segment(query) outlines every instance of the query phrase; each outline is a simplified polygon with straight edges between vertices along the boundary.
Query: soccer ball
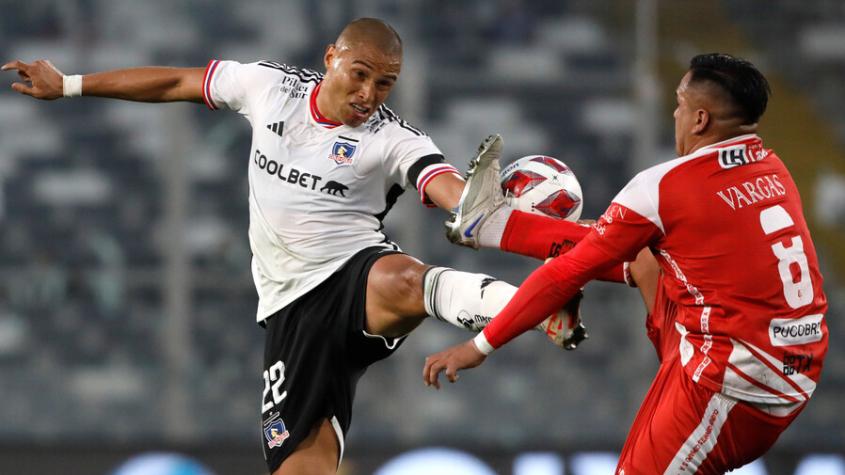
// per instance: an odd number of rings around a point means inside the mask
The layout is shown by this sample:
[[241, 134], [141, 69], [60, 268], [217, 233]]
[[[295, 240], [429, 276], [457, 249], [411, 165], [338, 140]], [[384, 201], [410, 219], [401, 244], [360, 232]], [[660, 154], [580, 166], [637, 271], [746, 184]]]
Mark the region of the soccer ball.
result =
[[576, 222], [582, 213], [583, 197], [581, 187], [574, 174], [566, 164], [554, 158], [540, 155], [532, 155], [520, 158], [505, 168], [501, 173], [501, 185], [507, 204], [513, 209]]

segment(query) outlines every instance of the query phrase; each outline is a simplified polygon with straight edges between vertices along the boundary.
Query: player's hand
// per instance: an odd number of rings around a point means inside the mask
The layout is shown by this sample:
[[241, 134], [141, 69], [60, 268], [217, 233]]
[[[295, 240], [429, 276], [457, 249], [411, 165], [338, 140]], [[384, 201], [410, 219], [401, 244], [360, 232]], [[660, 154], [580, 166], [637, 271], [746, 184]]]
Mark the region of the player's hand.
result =
[[13, 83], [12, 89], [22, 94], [45, 100], [53, 100], [63, 96], [63, 74], [47, 60], [38, 60], [32, 63], [26, 63], [16, 60], [5, 64], [0, 69], [4, 71], [16, 70], [22, 81]]
[[466, 342], [430, 356], [426, 358], [423, 373], [423, 378], [426, 386], [433, 386], [438, 389], [440, 389], [438, 378], [441, 371], [445, 370], [447, 379], [452, 383], [456, 382], [458, 379], [457, 371], [464, 369], [473, 368], [480, 365], [486, 359], [486, 355], [480, 352], [471, 339]]

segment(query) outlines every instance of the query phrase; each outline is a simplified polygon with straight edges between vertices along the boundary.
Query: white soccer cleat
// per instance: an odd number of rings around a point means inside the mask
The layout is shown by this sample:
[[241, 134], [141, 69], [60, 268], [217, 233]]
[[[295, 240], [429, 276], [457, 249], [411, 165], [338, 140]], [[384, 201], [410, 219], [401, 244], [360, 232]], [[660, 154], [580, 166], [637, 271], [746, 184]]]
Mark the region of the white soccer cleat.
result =
[[500, 135], [494, 134], [485, 139], [480, 145], [477, 154], [470, 162], [466, 177], [466, 184], [457, 207], [445, 224], [447, 229], [447, 237], [451, 242], [476, 249], [480, 248], [478, 233], [484, 223], [495, 210], [504, 205], [505, 201], [500, 182], [500, 159], [503, 141]]
[[579, 291], [562, 309], [542, 322], [536, 329], [546, 334], [555, 345], [566, 350], [574, 350], [581, 342], [589, 337], [581, 318], [580, 309], [580, 304], [583, 297], [583, 292]]

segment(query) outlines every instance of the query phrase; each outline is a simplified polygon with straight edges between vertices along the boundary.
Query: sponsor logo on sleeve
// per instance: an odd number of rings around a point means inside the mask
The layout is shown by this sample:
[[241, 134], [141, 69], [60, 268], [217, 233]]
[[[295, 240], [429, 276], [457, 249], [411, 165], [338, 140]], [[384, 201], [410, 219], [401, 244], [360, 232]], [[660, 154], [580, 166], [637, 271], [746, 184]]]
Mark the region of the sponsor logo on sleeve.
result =
[[621, 220], [625, 221], [626, 208], [614, 203], [612, 203], [607, 209], [604, 214], [601, 215], [598, 221], [592, 226], [597, 232], [601, 237], [605, 235], [607, 226], [613, 223], [615, 219]]
[[770, 323], [769, 334], [771, 345], [778, 347], [807, 344], [817, 342], [821, 340], [823, 336], [822, 324], [823, 314], [816, 314], [794, 319], [772, 319]]

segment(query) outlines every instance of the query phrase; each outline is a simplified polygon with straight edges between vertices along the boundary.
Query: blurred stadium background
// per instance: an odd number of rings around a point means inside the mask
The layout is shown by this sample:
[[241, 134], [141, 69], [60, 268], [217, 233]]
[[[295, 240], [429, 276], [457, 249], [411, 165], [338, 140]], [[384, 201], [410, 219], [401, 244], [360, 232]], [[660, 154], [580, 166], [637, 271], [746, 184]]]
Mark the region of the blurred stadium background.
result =
[[[831, 349], [816, 397], [768, 455], [743, 474], [845, 474], [845, 329], [839, 320], [845, 307], [845, 6], [841, 0], [547, 0], [407, 0], [289, 1], [165, 0], [0, 0], [0, 60], [49, 58], [67, 74], [148, 64], [198, 66], [215, 57], [247, 62], [266, 58], [319, 69], [323, 49], [351, 17], [378, 16], [391, 22], [405, 39], [406, 55], [402, 78], [389, 103], [401, 116], [427, 131], [461, 171], [478, 142], [491, 131], [504, 134], [507, 161], [534, 152], [565, 160], [579, 176], [586, 196], [585, 217], [597, 217], [622, 185], [639, 169], [672, 157], [674, 89], [692, 54], [719, 50], [750, 58], [768, 75], [775, 91], [761, 131], [766, 143], [779, 152], [797, 180], [821, 259], [830, 309]], [[258, 429], [262, 332], [254, 323], [256, 299], [248, 268], [246, 161], [250, 137], [247, 123], [235, 114], [215, 113], [193, 105], [146, 105], [83, 98], [43, 104], [15, 94], [8, 87], [15, 77], [4, 73], [0, 105], [0, 474], [111, 474], [130, 457], [147, 452], [180, 453], [205, 465], [211, 474], [264, 474]], [[563, 354], [538, 335], [524, 336], [456, 385], [436, 393], [423, 387], [420, 374], [424, 356], [467, 337], [466, 333], [426, 322], [394, 357], [373, 367], [360, 385], [342, 474], [608, 474], [657, 363], [643, 328], [644, 313], [635, 290], [591, 283], [584, 310], [593, 337], [576, 352]], [[443, 213], [421, 207], [411, 192], [388, 217], [388, 232], [410, 253], [427, 262], [490, 273], [518, 284], [537, 263], [492, 251], [475, 252], [449, 245], [441, 235]], [[430, 446], [456, 451], [398, 460], [401, 453]], [[135, 467], [137, 473], [172, 473]], [[413, 471], [414, 460], [423, 460], [423, 471]]]

